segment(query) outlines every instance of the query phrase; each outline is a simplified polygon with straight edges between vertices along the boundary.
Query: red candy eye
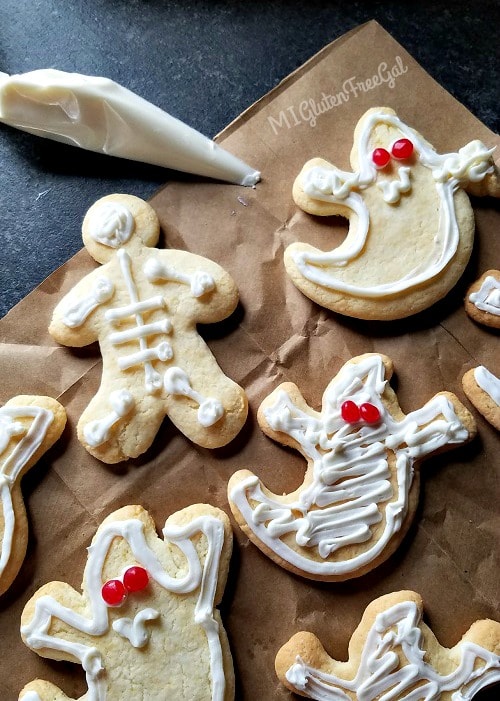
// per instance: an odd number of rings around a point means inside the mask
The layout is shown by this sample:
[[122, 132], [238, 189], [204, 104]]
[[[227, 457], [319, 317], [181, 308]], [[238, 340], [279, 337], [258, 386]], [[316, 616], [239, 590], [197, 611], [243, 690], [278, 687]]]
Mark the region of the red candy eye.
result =
[[359, 410], [361, 418], [367, 423], [370, 424], [377, 423], [380, 419], [380, 412], [378, 408], [374, 405], [370, 403], [364, 403], [360, 405]]
[[127, 596], [127, 592], [123, 583], [119, 580], [113, 579], [115, 580], [110, 580], [104, 584], [101, 591], [103, 599], [108, 606], [120, 606]]
[[357, 423], [360, 419], [360, 410], [356, 404], [350, 400], [346, 400], [341, 406], [341, 415], [344, 421], [348, 423]]
[[393, 157], [398, 160], [404, 160], [409, 158], [412, 154], [414, 149], [413, 144], [409, 139], [404, 138], [396, 141], [392, 146], [391, 152]]
[[125, 587], [128, 592], [137, 592], [143, 590], [148, 585], [149, 579], [147, 571], [143, 568], [139, 566], [132, 566], [125, 571], [123, 578], [123, 582]]
[[391, 157], [389, 152], [383, 148], [375, 148], [372, 154], [372, 160], [377, 169], [384, 168], [389, 162]]

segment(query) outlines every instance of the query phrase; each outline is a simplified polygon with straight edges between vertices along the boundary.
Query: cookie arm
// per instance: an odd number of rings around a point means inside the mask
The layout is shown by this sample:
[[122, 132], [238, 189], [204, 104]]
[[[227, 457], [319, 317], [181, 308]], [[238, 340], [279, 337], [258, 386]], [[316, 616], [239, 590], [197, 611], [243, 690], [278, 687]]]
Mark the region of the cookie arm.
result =
[[115, 286], [106, 270], [106, 266], [92, 272], [85, 277], [61, 299], [54, 310], [49, 327], [49, 333], [57, 342], [67, 346], [82, 347], [96, 341], [98, 337], [99, 320], [102, 314], [102, 307], [114, 297]]
[[486, 174], [484, 178], [478, 182], [469, 182], [464, 188], [468, 194], [475, 196], [483, 196], [500, 197], [500, 172], [497, 165], [493, 163], [493, 169], [491, 173]]

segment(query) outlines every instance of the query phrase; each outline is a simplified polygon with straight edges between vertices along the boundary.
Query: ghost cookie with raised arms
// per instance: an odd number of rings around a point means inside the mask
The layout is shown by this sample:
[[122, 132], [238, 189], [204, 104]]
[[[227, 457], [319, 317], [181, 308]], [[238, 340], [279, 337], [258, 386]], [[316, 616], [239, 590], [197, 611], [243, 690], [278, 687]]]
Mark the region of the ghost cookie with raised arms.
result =
[[13, 582], [25, 558], [28, 538], [28, 524], [20, 484], [22, 477], [60, 437], [66, 424], [66, 412], [62, 405], [51, 397], [32, 395], [20, 395], [10, 399], [0, 410], [0, 594], [4, 593]]
[[[169, 517], [163, 530], [163, 539], [157, 536], [153, 520], [141, 506], [127, 506], [109, 515], [99, 527], [88, 551], [81, 593], [63, 582], [51, 582], [42, 587], [26, 605], [22, 615], [21, 634], [24, 642], [42, 657], [79, 663], [84, 669], [88, 691], [80, 700], [117, 701], [231, 701], [234, 697], [234, 675], [228, 641], [216, 606], [220, 603], [227, 577], [232, 546], [232, 534], [228, 517], [218, 509], [202, 503], [185, 508]], [[24, 686], [19, 696], [20, 701], [68, 701], [68, 697], [52, 683], [38, 679]]]
[[98, 392], [84, 411], [78, 423], [78, 439], [92, 455], [107, 463], [115, 463], [141, 454], [150, 446], [166, 414], [189, 439], [204, 447], [213, 448], [227, 444], [241, 429], [247, 414], [247, 400], [244, 391], [223, 373], [208, 347], [197, 332], [196, 324], [217, 322], [229, 316], [238, 304], [238, 293], [235, 283], [226, 271], [209, 259], [182, 250], [158, 250], [159, 224], [157, 216], [151, 206], [135, 196], [114, 194], [101, 199], [89, 209], [83, 223], [83, 238], [87, 251], [101, 266], [82, 279], [59, 303], [55, 309], [49, 331], [58, 342], [70, 346], [81, 347], [98, 340], [103, 358], [102, 378]]
[[358, 318], [386, 320], [406, 317], [425, 309], [446, 295], [462, 275], [472, 251], [474, 235], [474, 215], [465, 189], [474, 194], [500, 196], [500, 180], [492, 156], [493, 151], [479, 141], [472, 141], [455, 153], [440, 154], [416, 131], [408, 126], [389, 108], [374, 108], [365, 113], [356, 127], [351, 155], [352, 172], [343, 171], [320, 157], [307, 161], [293, 185], [293, 200], [305, 212], [319, 216], [338, 215], [349, 219], [349, 231], [344, 241], [335, 249], [324, 252], [302, 241], [291, 244], [285, 251], [285, 267], [295, 285], [307, 296], [321, 305], [339, 313]]
[[381, 354], [366, 354], [354, 358], [345, 364], [324, 391], [320, 413], [308, 406], [295, 384], [285, 382], [263, 401], [258, 412], [259, 425], [269, 437], [300, 452], [308, 463], [303, 484], [292, 493], [273, 494], [256, 475], [247, 470], [237, 471], [230, 480], [228, 490], [230, 505], [237, 522], [250, 539], [276, 563], [295, 573], [311, 579], [330, 581], [340, 581], [362, 575], [386, 560], [401, 542], [415, 514], [419, 495], [419, 464], [424, 458], [443, 450], [461, 445], [473, 437], [476, 429], [473, 417], [454, 395], [448, 392], [439, 392], [423, 406], [405, 415], [399, 407], [396, 396], [388, 383], [393, 371], [391, 359]]
[[330, 657], [317, 637], [310, 632], [298, 632], [278, 652], [275, 664], [277, 675], [286, 687], [302, 696], [321, 701], [472, 701], [478, 692], [500, 681], [500, 623], [488, 619], [475, 622], [453, 648], [442, 647], [430, 628], [422, 621], [423, 605], [421, 597], [413, 591], [401, 591], [380, 597], [369, 604], [349, 643], [349, 657], [347, 661], [338, 661]]

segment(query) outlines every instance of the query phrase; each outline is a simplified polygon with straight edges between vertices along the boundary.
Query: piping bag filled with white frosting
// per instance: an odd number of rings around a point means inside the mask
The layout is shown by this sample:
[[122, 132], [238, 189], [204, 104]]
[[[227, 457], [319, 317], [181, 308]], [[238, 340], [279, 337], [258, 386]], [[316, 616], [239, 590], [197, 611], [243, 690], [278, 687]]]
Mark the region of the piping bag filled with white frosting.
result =
[[260, 173], [192, 128], [110, 79], [65, 72], [52, 69], [41, 69], [23, 74], [10, 76], [0, 72], [0, 122], [33, 134], [93, 151], [247, 186], [254, 186], [260, 179]]

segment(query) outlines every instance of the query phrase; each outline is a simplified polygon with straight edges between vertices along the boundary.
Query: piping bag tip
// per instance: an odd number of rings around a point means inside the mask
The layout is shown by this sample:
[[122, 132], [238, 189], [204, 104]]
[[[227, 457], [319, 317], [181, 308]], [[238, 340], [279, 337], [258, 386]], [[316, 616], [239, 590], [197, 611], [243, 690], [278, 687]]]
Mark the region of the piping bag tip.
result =
[[11, 126], [36, 135], [92, 151], [249, 187], [255, 186], [260, 179], [260, 173], [240, 159], [216, 144], [206, 136], [111, 79], [49, 69], [40, 69], [28, 73], [10, 76], [0, 71], [0, 121]]

